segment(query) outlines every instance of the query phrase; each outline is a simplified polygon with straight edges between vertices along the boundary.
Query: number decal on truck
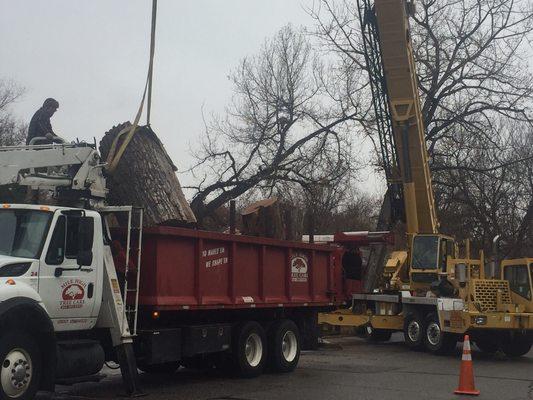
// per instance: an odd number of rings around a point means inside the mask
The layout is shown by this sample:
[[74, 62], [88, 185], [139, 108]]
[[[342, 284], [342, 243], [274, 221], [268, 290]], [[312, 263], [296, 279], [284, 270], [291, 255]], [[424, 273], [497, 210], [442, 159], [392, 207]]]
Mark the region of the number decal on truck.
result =
[[303, 254], [296, 254], [292, 256], [291, 263], [291, 274], [293, 282], [308, 282], [308, 261], [307, 257]]

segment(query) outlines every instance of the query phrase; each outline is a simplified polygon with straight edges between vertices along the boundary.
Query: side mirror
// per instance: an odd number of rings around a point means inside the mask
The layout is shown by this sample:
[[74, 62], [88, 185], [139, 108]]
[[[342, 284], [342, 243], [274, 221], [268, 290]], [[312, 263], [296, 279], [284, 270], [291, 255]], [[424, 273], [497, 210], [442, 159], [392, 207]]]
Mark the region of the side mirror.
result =
[[93, 254], [91, 250], [82, 250], [84, 251], [79, 251], [77, 258], [77, 263], [80, 267], [85, 266], [91, 266], [92, 264], [93, 258]]

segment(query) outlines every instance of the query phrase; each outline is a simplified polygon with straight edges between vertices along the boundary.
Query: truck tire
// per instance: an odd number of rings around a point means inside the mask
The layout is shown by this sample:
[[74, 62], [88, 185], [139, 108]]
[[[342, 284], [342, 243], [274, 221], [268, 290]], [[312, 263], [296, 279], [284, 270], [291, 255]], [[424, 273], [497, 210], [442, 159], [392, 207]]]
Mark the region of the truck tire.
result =
[[425, 328], [424, 321], [419, 312], [408, 312], [405, 317], [403, 330], [404, 334], [404, 338], [405, 342], [410, 349], [415, 350], [419, 350], [423, 349], [424, 343], [424, 336]]
[[368, 341], [373, 342], [384, 342], [389, 341], [391, 337], [393, 332], [391, 330], [381, 329], [374, 329], [371, 325], [367, 325], [365, 328], [366, 338]]
[[528, 353], [531, 349], [532, 345], [532, 340], [530, 335], [519, 333], [510, 333], [503, 338], [501, 345], [501, 350], [509, 357], [519, 357], [524, 355]]
[[22, 332], [13, 331], [5, 334], [0, 337], [0, 358], [1, 362], [0, 379], [0, 396], [1, 400], [10, 399], [28, 400], [34, 398], [36, 393], [39, 388], [42, 371], [42, 361], [41, 352], [34, 338]]
[[477, 347], [483, 352], [489, 354], [493, 354], [497, 352], [499, 348], [499, 345], [497, 339], [494, 335], [481, 335], [476, 337], [474, 341]]
[[175, 373], [180, 366], [180, 362], [170, 362], [166, 363], [146, 365], [138, 365], [139, 370], [148, 374], [171, 374]]
[[434, 313], [430, 313], [427, 317], [425, 322], [424, 339], [424, 347], [430, 352], [437, 355], [446, 355], [452, 353], [457, 344], [457, 338], [454, 334], [442, 331], [439, 323], [438, 316]]
[[275, 372], [280, 372], [284, 373], [291, 372], [297, 367], [299, 361], [301, 346], [300, 336], [298, 327], [293, 321], [286, 319], [274, 323], [270, 328], [268, 332], [269, 345], [268, 350], [268, 363], [271, 370]]
[[232, 361], [235, 372], [240, 376], [246, 378], [250, 378], [258, 376], [263, 372], [267, 357], [267, 344], [265, 332], [261, 325], [253, 321], [250, 321], [237, 325], [234, 331], [232, 343]]

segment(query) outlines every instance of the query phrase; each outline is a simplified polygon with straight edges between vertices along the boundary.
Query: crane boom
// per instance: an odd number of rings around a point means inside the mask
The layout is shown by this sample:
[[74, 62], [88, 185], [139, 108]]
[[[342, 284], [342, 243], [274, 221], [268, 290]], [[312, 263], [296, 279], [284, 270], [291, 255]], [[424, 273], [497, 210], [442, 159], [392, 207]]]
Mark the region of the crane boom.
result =
[[388, 140], [395, 145], [395, 163], [388, 177], [390, 184], [401, 183], [403, 187], [403, 197], [408, 234], [425, 233], [437, 233], [439, 225], [436, 210], [429, 166], [424, 124], [418, 90], [418, 83], [409, 27], [407, 4], [404, 0], [375, 0], [373, 13], [376, 19], [378, 39], [384, 76], [384, 85], [387, 93], [393, 137]]
[[0, 186], [7, 186], [14, 185], [31, 187], [35, 189], [53, 190], [68, 195], [70, 202], [74, 199], [81, 201], [87, 200], [94, 204], [103, 204], [107, 195], [106, 182], [103, 172], [104, 165], [101, 161], [95, 145], [91, 145], [84, 143], [65, 143], [57, 144], [0, 147]]

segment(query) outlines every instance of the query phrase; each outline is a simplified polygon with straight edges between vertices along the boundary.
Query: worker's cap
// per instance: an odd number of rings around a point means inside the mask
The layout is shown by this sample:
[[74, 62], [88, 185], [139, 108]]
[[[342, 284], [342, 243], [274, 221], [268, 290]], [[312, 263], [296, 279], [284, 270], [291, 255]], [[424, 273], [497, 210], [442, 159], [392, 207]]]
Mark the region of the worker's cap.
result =
[[59, 102], [56, 100], [52, 98], [48, 98], [44, 101], [43, 106], [43, 107], [48, 108], [56, 108], [56, 110], [59, 106]]

